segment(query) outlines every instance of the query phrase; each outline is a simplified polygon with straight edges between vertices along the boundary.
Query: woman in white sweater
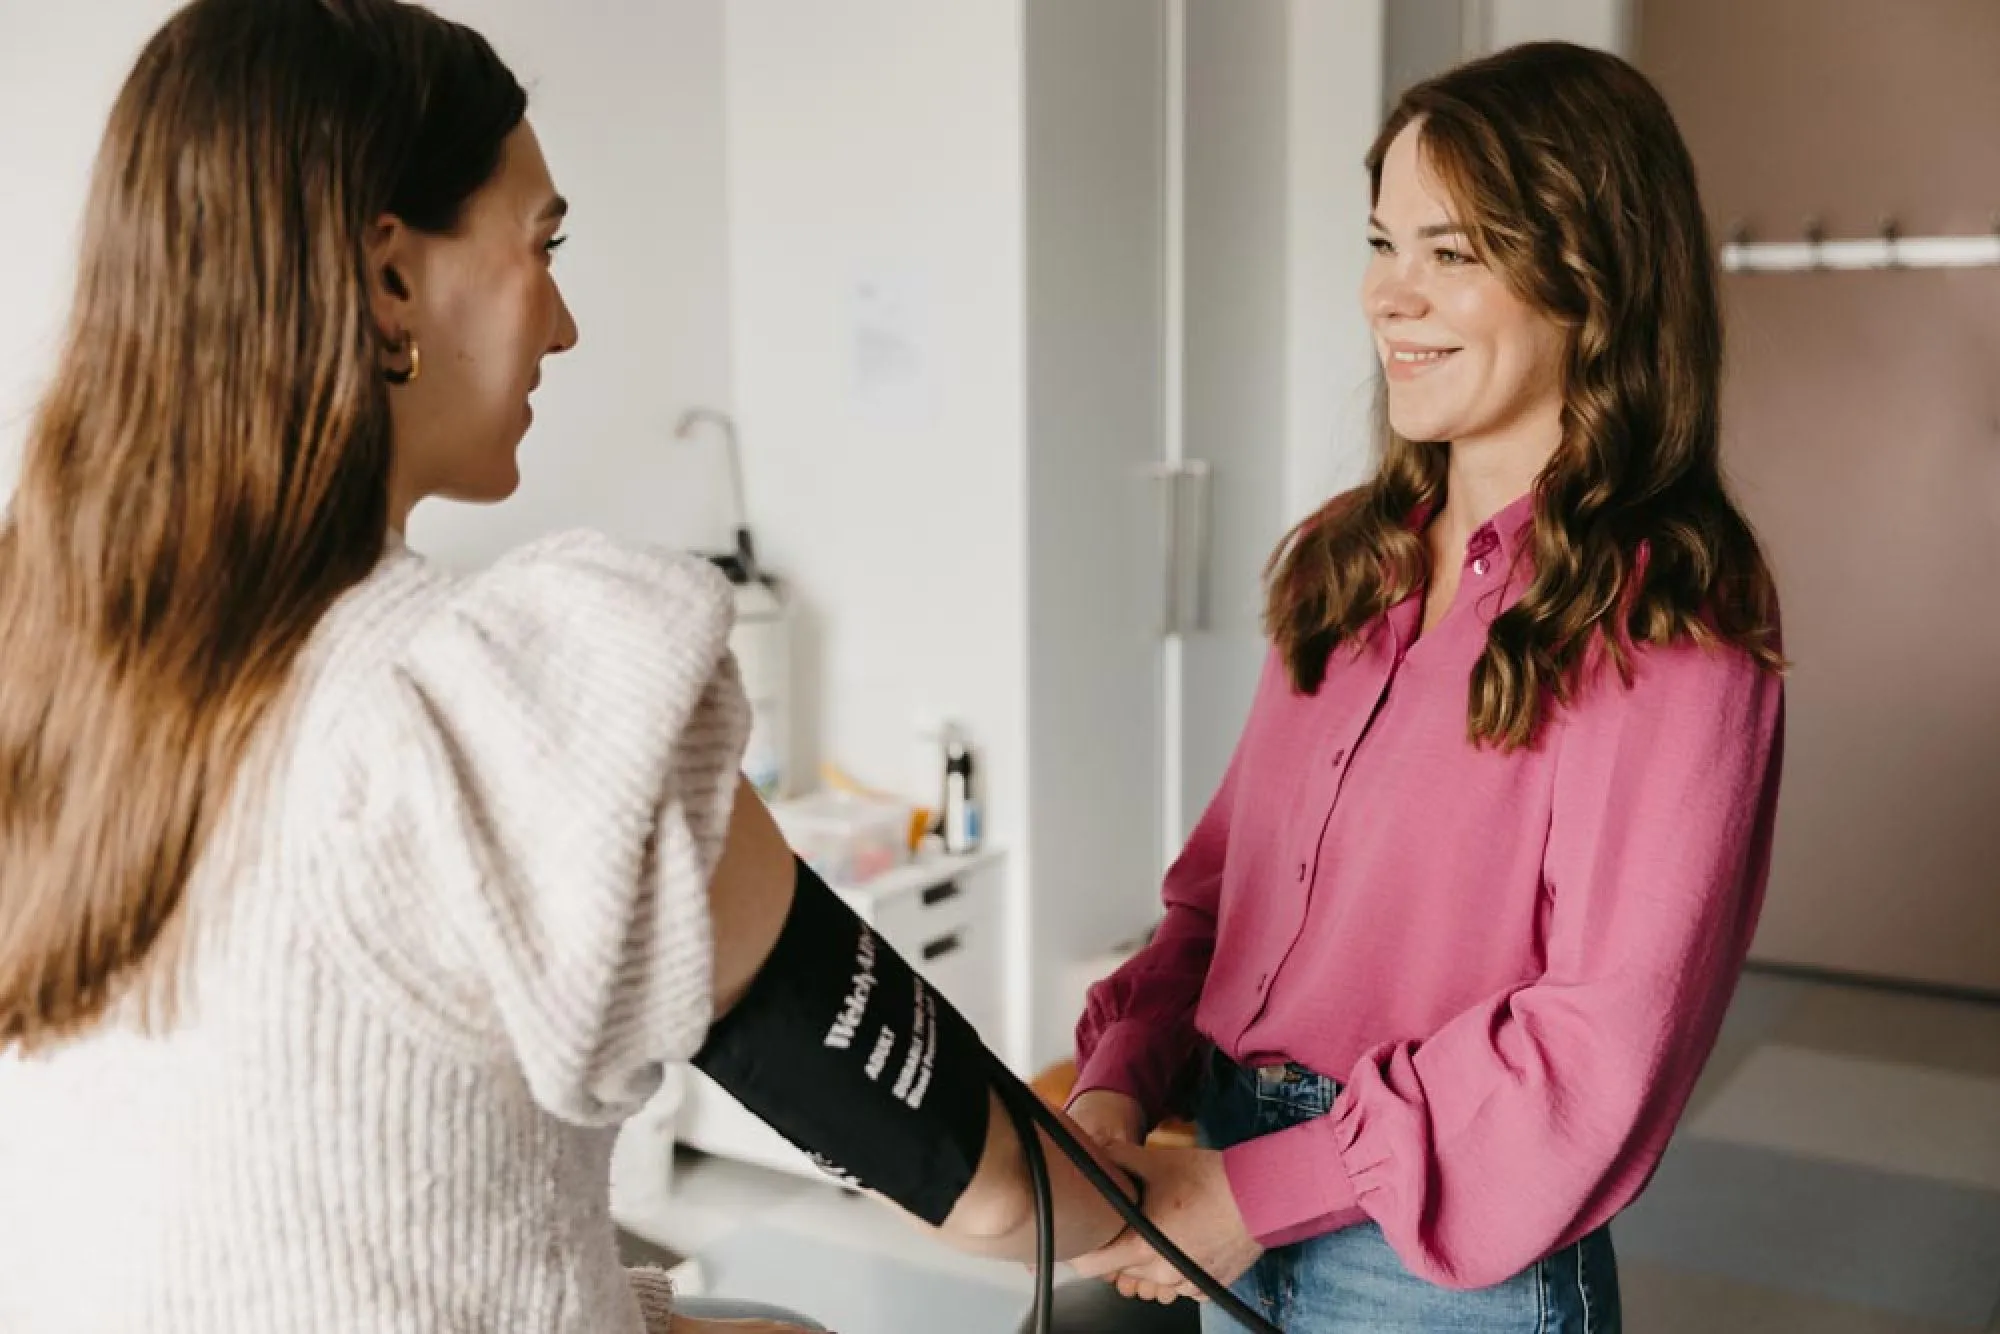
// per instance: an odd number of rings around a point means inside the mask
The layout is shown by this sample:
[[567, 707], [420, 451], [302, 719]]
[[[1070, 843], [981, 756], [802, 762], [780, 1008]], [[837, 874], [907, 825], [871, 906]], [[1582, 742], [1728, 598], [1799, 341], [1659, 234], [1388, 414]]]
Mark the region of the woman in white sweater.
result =
[[[477, 34], [395, 0], [195, 0], [146, 46], [113, 111], [94, 177], [72, 325], [0, 534], [0, 1177], [0, 1332], [561, 1331], [565, 1334], [777, 1330], [676, 1309], [663, 1274], [621, 1270], [606, 1202], [612, 1135], [756, 975], [790, 907], [794, 866], [766, 813], [736, 776], [747, 713], [726, 645], [731, 597], [706, 564], [578, 534], [543, 540], [469, 580], [448, 575], [402, 545], [406, 515], [430, 495], [491, 502], [510, 494], [542, 361], [578, 337], [550, 269], [563, 214], [516, 81]], [[980, 1170], [941, 1233], [952, 1245], [1025, 1259], [1033, 1244], [1017, 1142], [994, 1114]], [[1118, 1232], [1117, 1219], [1056, 1159], [1061, 1251], [1087, 1251]]]

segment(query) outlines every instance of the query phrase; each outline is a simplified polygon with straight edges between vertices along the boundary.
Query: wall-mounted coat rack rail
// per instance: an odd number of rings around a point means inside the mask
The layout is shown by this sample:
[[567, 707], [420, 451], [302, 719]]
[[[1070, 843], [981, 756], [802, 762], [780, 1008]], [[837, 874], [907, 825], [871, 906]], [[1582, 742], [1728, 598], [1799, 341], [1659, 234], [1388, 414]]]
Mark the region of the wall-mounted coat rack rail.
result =
[[1893, 219], [1884, 221], [1874, 238], [1828, 240], [1816, 219], [1806, 222], [1804, 239], [1795, 241], [1763, 241], [1755, 239], [1745, 225], [1733, 226], [1720, 255], [1721, 267], [1728, 272], [1779, 272], [2000, 267], [2000, 219], [1996, 219], [1993, 230], [1986, 235], [1905, 237]]

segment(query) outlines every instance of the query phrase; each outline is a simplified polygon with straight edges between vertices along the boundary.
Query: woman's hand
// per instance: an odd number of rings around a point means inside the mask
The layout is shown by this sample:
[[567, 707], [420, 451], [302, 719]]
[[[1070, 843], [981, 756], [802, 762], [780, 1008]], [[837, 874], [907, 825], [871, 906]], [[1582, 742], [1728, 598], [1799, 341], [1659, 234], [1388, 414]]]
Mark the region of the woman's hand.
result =
[[1099, 1146], [1107, 1148], [1116, 1144], [1135, 1146], [1142, 1144], [1145, 1132], [1143, 1111], [1136, 1098], [1108, 1089], [1094, 1089], [1079, 1095], [1068, 1105], [1068, 1114]]
[[[1106, 1147], [1110, 1158], [1145, 1182], [1145, 1213], [1148, 1219], [1222, 1285], [1231, 1285], [1259, 1260], [1264, 1249], [1249, 1233], [1231, 1192], [1220, 1152], [1202, 1149], [1153, 1149], [1122, 1143]], [[1200, 1299], [1200, 1290], [1162, 1259], [1144, 1239], [1129, 1231], [1098, 1251], [1070, 1262], [1077, 1273], [1113, 1281], [1124, 1296], [1169, 1303], [1183, 1295]]]

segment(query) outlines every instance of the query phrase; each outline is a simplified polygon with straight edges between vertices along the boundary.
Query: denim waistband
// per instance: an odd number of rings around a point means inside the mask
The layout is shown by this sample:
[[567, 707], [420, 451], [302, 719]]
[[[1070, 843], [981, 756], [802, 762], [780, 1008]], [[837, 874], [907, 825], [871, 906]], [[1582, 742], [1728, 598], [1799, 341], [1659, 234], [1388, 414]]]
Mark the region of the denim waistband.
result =
[[1316, 1114], [1324, 1114], [1340, 1090], [1340, 1084], [1297, 1062], [1239, 1065], [1218, 1050], [1213, 1057], [1214, 1074], [1218, 1081], [1237, 1083], [1261, 1101], [1287, 1103]]

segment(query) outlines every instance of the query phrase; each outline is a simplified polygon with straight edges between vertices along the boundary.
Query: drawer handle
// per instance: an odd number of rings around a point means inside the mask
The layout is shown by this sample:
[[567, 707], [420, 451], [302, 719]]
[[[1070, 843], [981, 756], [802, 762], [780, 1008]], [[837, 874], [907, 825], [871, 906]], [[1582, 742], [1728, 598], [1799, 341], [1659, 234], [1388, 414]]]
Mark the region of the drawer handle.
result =
[[923, 906], [930, 907], [957, 897], [962, 891], [956, 882], [949, 881], [944, 883], [928, 887], [922, 891], [921, 898]]
[[961, 947], [962, 941], [959, 933], [951, 933], [924, 945], [922, 952], [925, 961], [930, 962], [956, 951]]

